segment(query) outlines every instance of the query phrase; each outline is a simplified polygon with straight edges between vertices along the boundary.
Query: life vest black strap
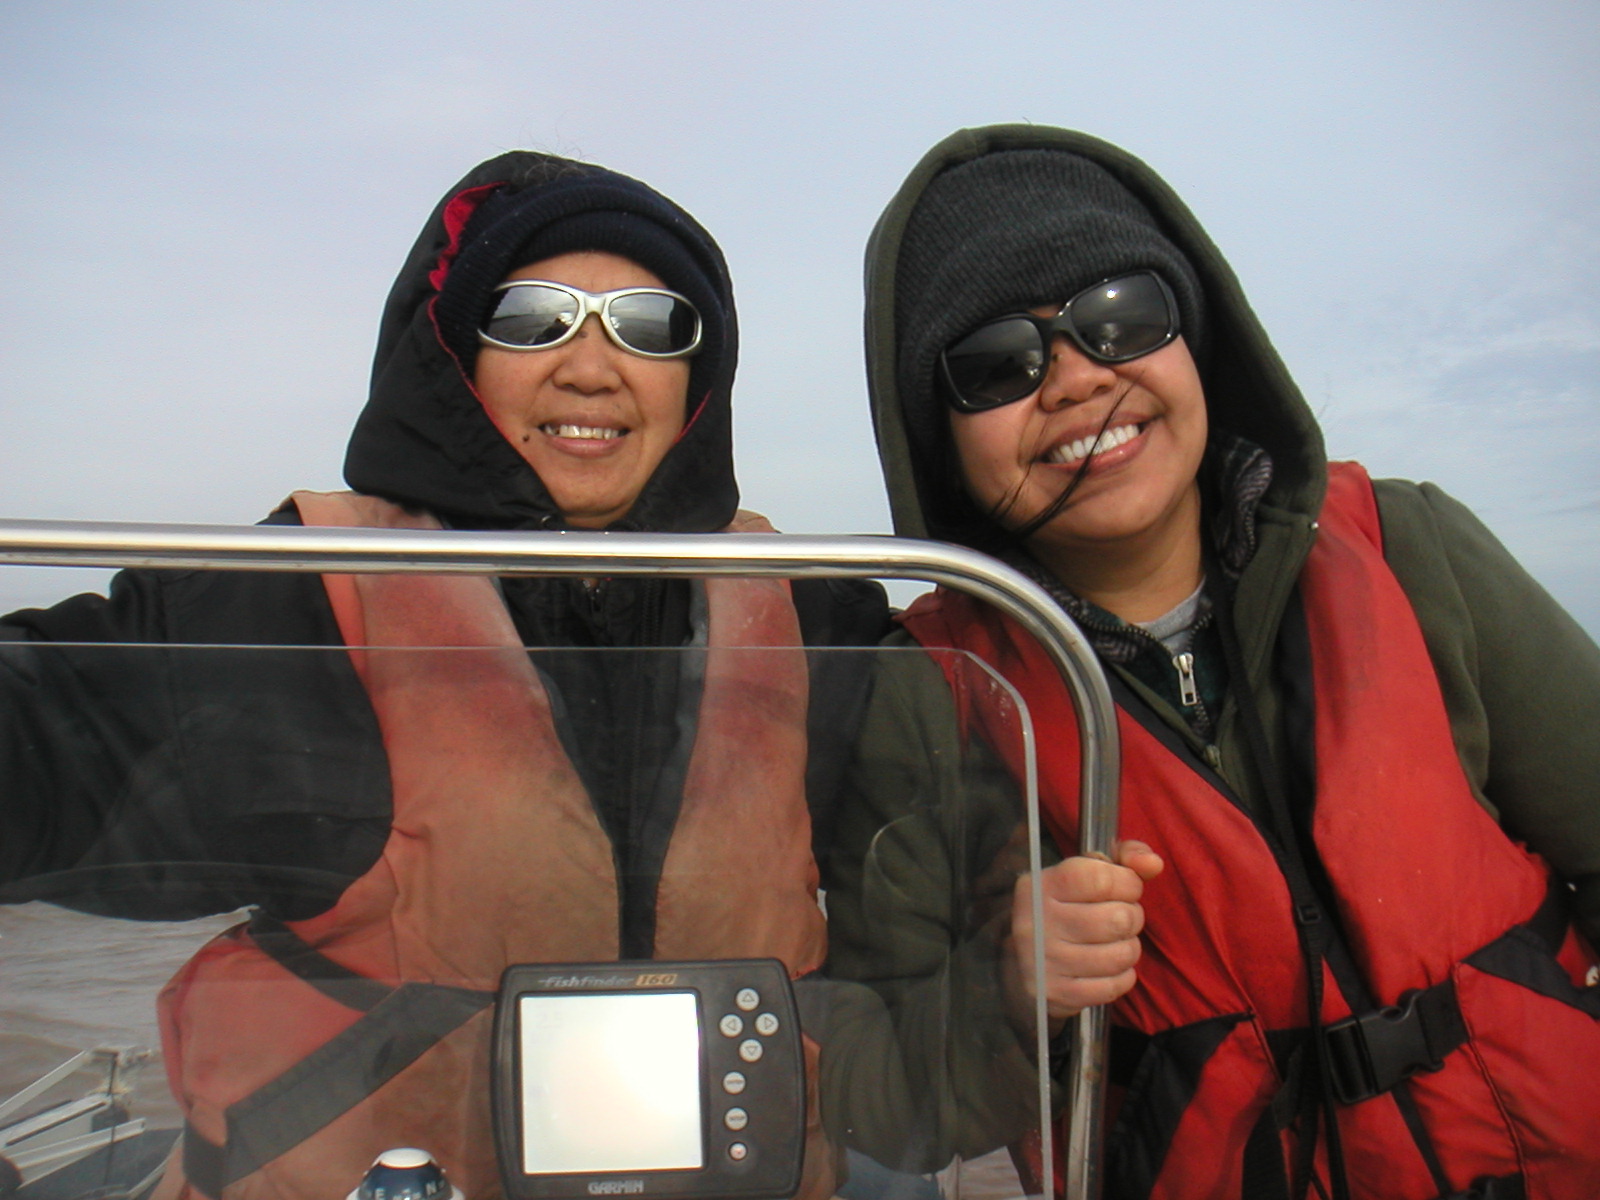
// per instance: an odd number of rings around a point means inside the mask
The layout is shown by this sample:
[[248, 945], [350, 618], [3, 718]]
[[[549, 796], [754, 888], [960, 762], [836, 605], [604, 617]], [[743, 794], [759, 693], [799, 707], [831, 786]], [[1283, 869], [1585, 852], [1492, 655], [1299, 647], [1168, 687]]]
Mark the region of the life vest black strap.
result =
[[1243, 1153], [1240, 1200], [1292, 1200], [1279, 1124], [1272, 1105], [1264, 1109], [1252, 1129]]
[[384, 982], [359, 974], [317, 951], [289, 926], [258, 910], [247, 925], [248, 933], [257, 947], [280, 966], [319, 992], [343, 1006], [362, 1012], [370, 1011], [390, 995], [394, 989]]
[[1234, 1028], [1249, 1017], [1240, 1013], [1210, 1018], [1150, 1035], [1116, 1024], [1111, 1029], [1110, 1075], [1113, 1082], [1128, 1089], [1117, 1122], [1107, 1141], [1106, 1160], [1107, 1196], [1123, 1200], [1150, 1195], [1162, 1172], [1175, 1133], [1198, 1088], [1206, 1065]]
[[1467, 1190], [1444, 1196], [1439, 1200], [1525, 1200], [1526, 1192], [1524, 1180], [1520, 1173], [1501, 1177], [1484, 1176], [1474, 1180]]
[[226, 1171], [226, 1150], [200, 1134], [191, 1123], [186, 1122], [183, 1131], [183, 1167], [186, 1180], [197, 1191], [213, 1200], [220, 1200]]
[[1553, 881], [1550, 895], [1533, 919], [1510, 930], [1504, 935], [1467, 958], [1467, 964], [1480, 971], [1520, 985], [1548, 998], [1562, 1002], [1600, 1021], [1600, 987], [1581, 987], [1574, 984], [1556, 957], [1566, 936], [1570, 890], [1561, 882]]
[[261, 930], [252, 921], [251, 935], [264, 950], [311, 986], [363, 1015], [348, 1027], [255, 1092], [226, 1108], [226, 1144], [216, 1145], [188, 1124], [184, 1136], [184, 1169], [188, 1182], [201, 1194], [219, 1200], [225, 1188], [300, 1144], [389, 1082], [444, 1038], [494, 1002], [493, 992], [413, 982], [394, 987], [349, 971], [311, 949], [287, 927], [274, 928], [270, 918], [259, 918]]

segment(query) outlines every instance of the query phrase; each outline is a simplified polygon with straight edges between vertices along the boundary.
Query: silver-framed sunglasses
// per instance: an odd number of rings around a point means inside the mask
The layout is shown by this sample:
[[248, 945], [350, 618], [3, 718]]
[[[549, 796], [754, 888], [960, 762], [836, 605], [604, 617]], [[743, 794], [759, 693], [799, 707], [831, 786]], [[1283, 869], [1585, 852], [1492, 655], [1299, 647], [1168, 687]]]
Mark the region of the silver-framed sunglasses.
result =
[[539, 351], [557, 348], [573, 338], [591, 313], [599, 316], [601, 327], [612, 342], [624, 351], [647, 358], [670, 359], [697, 354], [702, 341], [702, 321], [697, 309], [685, 296], [662, 288], [635, 287], [594, 294], [559, 282], [533, 279], [504, 282], [493, 290], [501, 296], [494, 310], [478, 333], [481, 343], [511, 351]]

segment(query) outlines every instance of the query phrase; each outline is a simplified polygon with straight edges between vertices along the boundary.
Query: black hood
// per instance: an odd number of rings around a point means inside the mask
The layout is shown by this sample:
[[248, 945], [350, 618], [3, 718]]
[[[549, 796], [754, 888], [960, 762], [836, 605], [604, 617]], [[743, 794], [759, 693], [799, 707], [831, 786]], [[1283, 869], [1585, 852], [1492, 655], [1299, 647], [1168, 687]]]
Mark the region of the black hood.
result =
[[[349, 439], [344, 475], [352, 489], [434, 512], [458, 528], [561, 528], [564, 520], [537, 474], [492, 423], [470, 384], [468, 373], [440, 337], [435, 301], [473, 232], [472, 217], [487, 201], [502, 209], [548, 209], [554, 220], [572, 216], [570, 204], [539, 204], [552, 193], [597, 197], [590, 203], [614, 205], [653, 220], [680, 244], [720, 299], [719, 335], [693, 362], [685, 428], [626, 515], [613, 528], [683, 532], [717, 531], [731, 522], [739, 501], [732, 456], [731, 391], [737, 357], [737, 331], [731, 284], [721, 251], [705, 230], [683, 210], [642, 183], [594, 165], [527, 151], [511, 151], [477, 166], [441, 199], [416, 241], [389, 294], [381, 322], [368, 401]], [[529, 239], [539, 232], [535, 224], [524, 231]]]

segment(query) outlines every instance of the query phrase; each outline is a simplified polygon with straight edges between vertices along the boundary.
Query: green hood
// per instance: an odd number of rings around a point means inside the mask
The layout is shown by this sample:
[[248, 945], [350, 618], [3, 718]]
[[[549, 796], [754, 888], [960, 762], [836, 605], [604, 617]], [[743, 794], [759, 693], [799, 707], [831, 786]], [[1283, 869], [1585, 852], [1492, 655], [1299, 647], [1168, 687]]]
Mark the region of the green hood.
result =
[[1251, 310], [1230, 267], [1183, 202], [1148, 166], [1120, 149], [1083, 133], [1018, 123], [961, 130], [938, 143], [918, 163], [880, 217], [868, 243], [866, 258], [866, 355], [874, 428], [897, 534], [917, 537], [942, 536], [946, 531], [928, 528], [927, 514], [936, 489], [960, 486], [947, 472], [918, 467], [911, 452], [896, 377], [898, 334], [895, 325], [897, 260], [906, 224], [932, 179], [946, 168], [995, 152], [1039, 149], [1071, 152], [1101, 165], [1141, 200], [1166, 235], [1191, 261], [1205, 295], [1207, 339], [1200, 366], [1212, 427], [1229, 430], [1267, 449], [1275, 464], [1274, 482], [1264, 502], [1287, 512], [1312, 517], [1319, 511], [1325, 486], [1326, 462], [1321, 434], [1311, 412]]

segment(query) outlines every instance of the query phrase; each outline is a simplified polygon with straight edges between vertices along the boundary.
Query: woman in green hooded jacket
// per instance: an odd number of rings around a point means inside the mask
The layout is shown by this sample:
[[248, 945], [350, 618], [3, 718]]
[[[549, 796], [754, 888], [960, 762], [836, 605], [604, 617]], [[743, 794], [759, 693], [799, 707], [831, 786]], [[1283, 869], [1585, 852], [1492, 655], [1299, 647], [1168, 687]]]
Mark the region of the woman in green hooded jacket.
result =
[[[1466, 509], [1431, 485], [1370, 479], [1354, 464], [1328, 464], [1317, 425], [1217, 250], [1173, 192], [1139, 160], [1089, 136], [1032, 125], [960, 131], [926, 154], [880, 219], [867, 253], [867, 352], [875, 426], [898, 533], [950, 540], [998, 555], [1039, 582], [1086, 631], [1112, 681], [1123, 742], [1123, 836], [1114, 863], [1076, 856], [1076, 738], [1061, 685], [1024, 635], [966, 599], [938, 591], [905, 613], [897, 640], [973, 651], [1026, 699], [1038, 734], [1041, 804], [1056, 863], [1014, 885], [1021, 759], [975, 715], [959, 674], [929, 659], [887, 660], [864, 729], [829, 892], [832, 971], [876, 985], [894, 1013], [934, 1146], [923, 1164], [1012, 1142], [1028, 1122], [1026, 1015], [1042, 989], [1054, 1033], [1086, 1005], [1113, 1003], [1114, 1123], [1107, 1150], [1111, 1194], [1180, 1196], [1565, 1197], [1600, 1191], [1600, 976], [1591, 947], [1600, 925], [1600, 651]], [[942, 1029], [929, 1015], [943, 997], [985, 994], [950, 981], [985, 970], [997, 976], [994, 1011], [961, 1008]], [[1043, 891], [1046, 974], [1036, 979], [1028, 954], [1032, 887]], [[994, 761], [985, 778], [928, 749], [955, 744]], [[1043, 1166], [1014, 1146], [1024, 1178]], [[931, 816], [959, 805], [961, 822]]]

